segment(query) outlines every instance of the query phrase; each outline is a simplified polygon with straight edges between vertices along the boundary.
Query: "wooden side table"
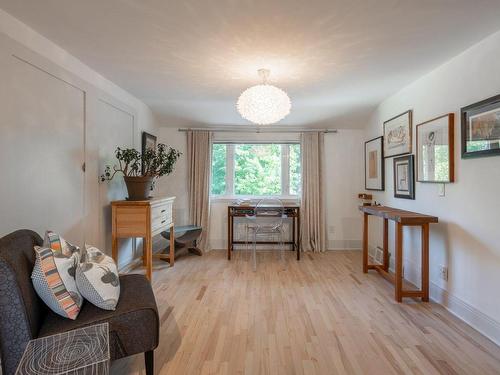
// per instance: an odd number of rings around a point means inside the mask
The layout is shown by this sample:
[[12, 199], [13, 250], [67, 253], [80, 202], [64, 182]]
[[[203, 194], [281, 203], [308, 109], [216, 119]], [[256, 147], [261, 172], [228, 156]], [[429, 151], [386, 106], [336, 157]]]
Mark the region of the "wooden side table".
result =
[[[174, 226], [172, 213], [173, 203], [176, 197], [166, 197], [162, 198], [154, 198], [150, 200], [136, 201], [130, 201], [124, 200], [111, 202], [112, 210], [112, 256], [116, 263], [118, 260], [118, 238], [143, 238], [143, 264], [146, 268], [146, 276], [151, 282], [152, 274], [152, 237], [164, 231], [170, 229], [172, 234]], [[156, 254], [153, 256], [165, 259], [169, 262], [170, 266], [174, 266], [174, 234], [170, 238], [170, 251], [168, 255], [164, 254]]]

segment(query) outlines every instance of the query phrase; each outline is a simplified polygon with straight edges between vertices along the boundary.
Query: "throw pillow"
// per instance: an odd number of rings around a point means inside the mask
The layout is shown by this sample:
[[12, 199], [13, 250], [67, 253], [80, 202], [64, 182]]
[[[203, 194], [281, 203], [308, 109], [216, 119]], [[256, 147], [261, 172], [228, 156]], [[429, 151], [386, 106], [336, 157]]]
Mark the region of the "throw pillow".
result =
[[62, 253], [63, 256], [69, 257], [80, 250], [77, 246], [73, 245], [65, 240], [58, 234], [52, 231], [46, 230], [44, 240], [43, 247], [50, 248], [54, 251]]
[[53, 250], [49, 247], [41, 247], [35, 246], [36, 259], [34, 268], [31, 276], [34, 288], [38, 295], [52, 311], [66, 318], [74, 319], [78, 316], [83, 300], [77, 288], [75, 278], [75, 271], [79, 261], [79, 255], [77, 251], [71, 256], [64, 256], [62, 252], [57, 250]]
[[120, 294], [120, 286], [117, 266], [112, 258], [106, 255], [101, 251], [95, 247], [86, 245], [81, 257], [81, 261], [76, 268], [76, 281], [78, 289], [84, 298], [96, 306], [106, 310], [115, 310]]

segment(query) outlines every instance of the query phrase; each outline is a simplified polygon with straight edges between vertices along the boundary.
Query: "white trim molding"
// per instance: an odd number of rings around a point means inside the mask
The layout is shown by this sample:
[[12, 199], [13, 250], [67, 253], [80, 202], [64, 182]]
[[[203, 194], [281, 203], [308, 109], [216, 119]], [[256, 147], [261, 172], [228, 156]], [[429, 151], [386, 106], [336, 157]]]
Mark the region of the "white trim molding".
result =
[[430, 299], [446, 308], [451, 313], [468, 324], [495, 343], [495, 344], [500, 346], [500, 323], [457, 297], [451, 294], [447, 291], [431, 281], [430, 286]]

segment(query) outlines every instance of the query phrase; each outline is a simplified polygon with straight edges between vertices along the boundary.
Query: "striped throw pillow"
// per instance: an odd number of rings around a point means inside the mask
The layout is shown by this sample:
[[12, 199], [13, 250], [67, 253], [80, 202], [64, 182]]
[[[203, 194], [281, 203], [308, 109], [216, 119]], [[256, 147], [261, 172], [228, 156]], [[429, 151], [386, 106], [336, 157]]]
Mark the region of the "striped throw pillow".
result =
[[75, 272], [79, 262], [79, 253], [75, 252], [70, 256], [65, 256], [60, 250], [54, 250], [49, 247], [41, 247], [35, 246], [36, 259], [34, 268], [31, 276], [34, 288], [38, 295], [52, 311], [66, 318], [75, 320], [79, 313], [83, 299], [77, 288], [75, 278]]

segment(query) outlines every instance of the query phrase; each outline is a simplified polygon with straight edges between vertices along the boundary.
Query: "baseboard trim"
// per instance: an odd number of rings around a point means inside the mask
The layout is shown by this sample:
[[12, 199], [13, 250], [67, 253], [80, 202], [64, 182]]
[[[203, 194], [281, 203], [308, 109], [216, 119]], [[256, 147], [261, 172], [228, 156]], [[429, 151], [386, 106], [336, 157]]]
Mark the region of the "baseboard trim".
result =
[[430, 285], [430, 299], [446, 308], [451, 313], [468, 324], [495, 343], [495, 344], [500, 346], [500, 323], [459, 298], [451, 294], [447, 291], [436, 284], [431, 282]]

